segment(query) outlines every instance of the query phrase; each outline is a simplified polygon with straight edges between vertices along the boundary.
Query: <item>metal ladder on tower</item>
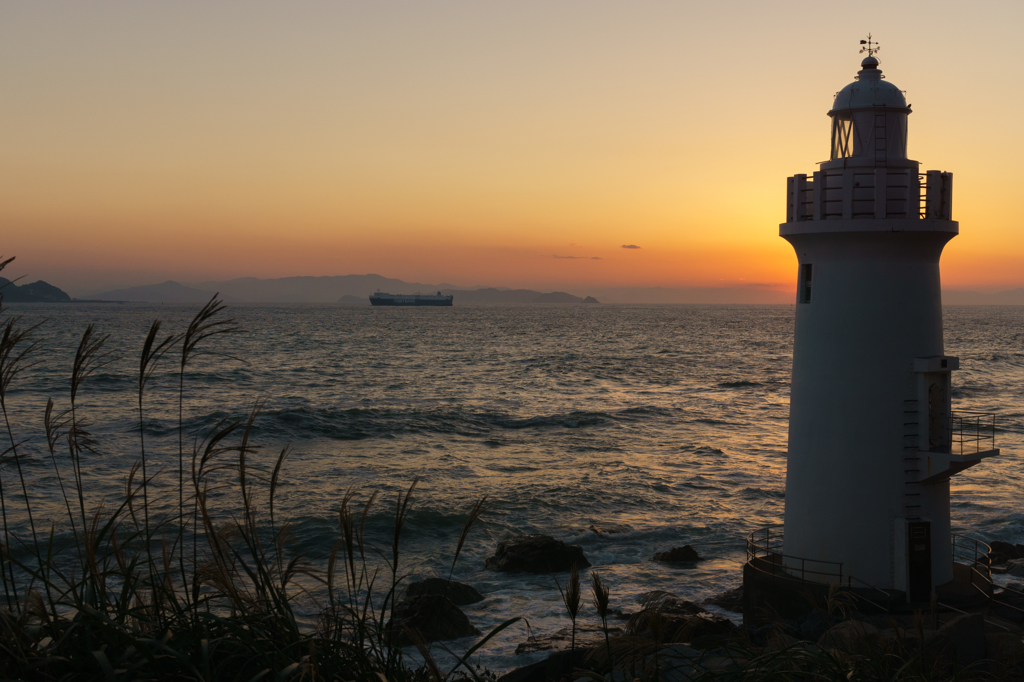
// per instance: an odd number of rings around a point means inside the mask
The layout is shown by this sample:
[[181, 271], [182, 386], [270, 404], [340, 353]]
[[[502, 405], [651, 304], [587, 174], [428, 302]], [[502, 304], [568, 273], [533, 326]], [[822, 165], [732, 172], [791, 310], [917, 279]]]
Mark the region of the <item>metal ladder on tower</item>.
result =
[[887, 105], [874, 105], [874, 159], [875, 167], [887, 167]]
[[903, 470], [904, 476], [903, 509], [905, 517], [909, 520], [918, 520], [921, 515], [921, 491], [920, 474], [921, 460], [919, 442], [919, 413], [917, 400], [905, 400], [903, 410]]

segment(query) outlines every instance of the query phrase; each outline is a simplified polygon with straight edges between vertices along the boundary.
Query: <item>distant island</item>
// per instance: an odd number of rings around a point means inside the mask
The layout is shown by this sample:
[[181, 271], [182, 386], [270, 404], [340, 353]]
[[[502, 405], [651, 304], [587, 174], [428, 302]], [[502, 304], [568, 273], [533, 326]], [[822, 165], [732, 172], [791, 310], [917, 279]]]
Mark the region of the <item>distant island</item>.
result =
[[[370, 307], [368, 296], [377, 291], [401, 294], [438, 291], [454, 297], [454, 305], [532, 305], [537, 304], [596, 305], [600, 303], [691, 304], [794, 304], [794, 293], [782, 289], [685, 287], [587, 287], [592, 290], [585, 296], [559, 291], [544, 292], [528, 289], [513, 289], [487, 286], [463, 287], [442, 283], [409, 282], [374, 274], [363, 275], [286, 277], [270, 279], [248, 278], [183, 284], [175, 281], [118, 289], [72, 298], [58, 288], [42, 281], [20, 286], [10, 285], [0, 291], [6, 302], [86, 302], [91, 301], [165, 303], [174, 304], [207, 302], [216, 292], [228, 303], [319, 303]], [[960, 290], [943, 290], [943, 304], [948, 305], [1024, 305], [1024, 288], [998, 292], [980, 292]], [[0, 278], [0, 284], [7, 283], [7, 279]]]
[[[441, 295], [454, 295], [453, 305], [520, 305], [543, 304], [596, 304], [600, 303], [596, 298], [589, 296], [584, 299], [564, 292], [556, 292], [544, 293], [532, 290], [521, 289], [517, 290], [502, 290], [494, 288], [483, 288], [472, 290], [462, 290], [452, 289], [440, 290]], [[343, 305], [354, 306], [370, 306], [368, 298], [349, 295], [344, 295], [337, 302]]]
[[377, 291], [385, 291], [396, 294], [439, 291], [446, 295], [454, 295], [454, 305], [598, 304], [598, 299], [592, 296], [582, 297], [561, 291], [546, 292], [524, 289], [508, 289], [489, 287], [466, 289], [447, 284], [410, 283], [373, 274], [315, 277], [295, 277], [272, 279], [243, 278], [225, 281], [206, 282], [188, 285], [170, 281], [158, 284], [113, 290], [85, 297], [81, 300], [162, 303], [188, 303], [205, 302], [218, 292], [226, 302], [239, 303], [338, 303], [349, 306], [369, 306], [369, 295]]
[[0, 277], [0, 294], [4, 302], [68, 302], [72, 300], [70, 296], [59, 288], [41, 280], [32, 283], [19, 286], [4, 278]]

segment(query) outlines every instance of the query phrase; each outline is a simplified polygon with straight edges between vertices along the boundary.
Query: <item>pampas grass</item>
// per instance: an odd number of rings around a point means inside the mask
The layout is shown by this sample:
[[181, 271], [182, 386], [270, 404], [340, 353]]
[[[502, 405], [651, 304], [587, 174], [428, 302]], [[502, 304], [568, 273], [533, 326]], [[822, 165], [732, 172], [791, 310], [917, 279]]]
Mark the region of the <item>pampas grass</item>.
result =
[[[50, 398], [42, 418], [47, 460], [69, 538], [59, 543], [56, 523], [45, 533], [30, 502], [30, 487], [22, 468], [22, 444], [8, 418], [8, 391], [40, 357], [30, 328], [0, 306], [0, 398], [9, 444], [1, 457], [14, 465], [0, 469], [0, 517], [4, 538], [0, 550], [0, 678], [44, 680], [79, 679], [128, 680], [366, 680], [394, 682], [432, 678], [437, 682], [478, 676], [468, 659], [483, 643], [519, 619], [509, 620], [469, 649], [445, 675], [429, 654], [420, 673], [390, 636], [387, 622], [402, 591], [401, 538], [418, 478], [396, 500], [392, 541], [382, 569], [370, 561], [365, 527], [378, 493], [370, 492], [360, 510], [355, 506], [356, 489], [346, 491], [338, 515], [338, 540], [321, 571], [318, 559], [289, 549], [289, 526], [275, 507], [275, 497], [287, 475], [288, 447], [266, 459], [252, 438], [264, 402], [256, 401], [243, 420], [224, 422], [197, 436], [185, 435], [185, 391], [190, 363], [200, 354], [237, 362], [217, 342], [241, 331], [215, 296], [181, 333], [167, 333], [159, 320], [150, 325], [139, 355], [137, 392], [139, 455], [126, 472], [121, 499], [92, 502], [91, 461], [100, 451], [81, 403], [93, 377], [115, 358], [108, 348], [108, 337], [89, 324], [77, 344], [69, 382], [69, 406], [65, 412]], [[177, 372], [178, 432], [177, 471], [156, 469], [146, 438], [146, 405], [153, 378], [167, 356], [181, 351]], [[297, 598], [320, 602], [320, 615], [314, 628], [301, 627], [293, 609]], [[483, 499], [472, 507], [456, 548], [456, 561], [483, 506]], [[306, 593], [309, 585], [325, 584], [327, 595]], [[24, 521], [30, 536], [24, 541], [13, 529]], [[154, 480], [166, 477], [177, 485], [153, 487]], [[412, 631], [409, 642], [423, 641]], [[11, 496], [12, 482], [21, 494]]]

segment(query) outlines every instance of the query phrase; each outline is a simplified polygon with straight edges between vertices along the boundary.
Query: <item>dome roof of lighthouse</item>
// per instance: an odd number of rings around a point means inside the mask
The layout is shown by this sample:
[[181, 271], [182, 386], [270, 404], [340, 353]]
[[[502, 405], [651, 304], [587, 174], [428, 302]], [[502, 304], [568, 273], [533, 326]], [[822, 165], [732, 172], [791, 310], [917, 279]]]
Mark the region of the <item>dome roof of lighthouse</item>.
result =
[[863, 60], [855, 81], [846, 86], [837, 93], [830, 115], [838, 111], [872, 107], [878, 105], [899, 109], [907, 109], [906, 100], [901, 90], [891, 83], [883, 79], [882, 72], [878, 67], [879, 63], [877, 58], [870, 56]]

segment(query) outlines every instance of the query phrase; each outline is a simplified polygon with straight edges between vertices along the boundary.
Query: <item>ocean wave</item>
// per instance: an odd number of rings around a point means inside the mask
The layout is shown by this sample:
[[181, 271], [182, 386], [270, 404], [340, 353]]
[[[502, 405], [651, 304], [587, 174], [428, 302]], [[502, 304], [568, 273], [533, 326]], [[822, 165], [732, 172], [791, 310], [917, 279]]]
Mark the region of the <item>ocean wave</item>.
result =
[[694, 454], [712, 456], [719, 456], [725, 454], [723, 450], [705, 445], [683, 445], [679, 449], [684, 452], [690, 452]]
[[[620, 420], [616, 415], [600, 411], [578, 411], [521, 417], [505, 413], [456, 409], [446, 406], [424, 409], [379, 407], [318, 408], [299, 406], [263, 410], [253, 428], [259, 433], [269, 433], [286, 440], [315, 438], [335, 440], [356, 440], [393, 437], [402, 434], [436, 434], [472, 437], [485, 437], [484, 444], [494, 448], [508, 444], [494, 432], [559, 429], [582, 429], [610, 424]], [[186, 417], [183, 423], [188, 434], [207, 431], [223, 422], [245, 418], [245, 414], [216, 410], [203, 414]], [[169, 436], [177, 432], [178, 422], [168, 414], [161, 419], [147, 414], [146, 425], [147, 436]], [[635, 413], [627, 419], [636, 420]]]
[[768, 490], [760, 488], [746, 487], [739, 492], [739, 496], [745, 499], [751, 500], [766, 499], [785, 499], [785, 495], [784, 491], [778, 490]]

